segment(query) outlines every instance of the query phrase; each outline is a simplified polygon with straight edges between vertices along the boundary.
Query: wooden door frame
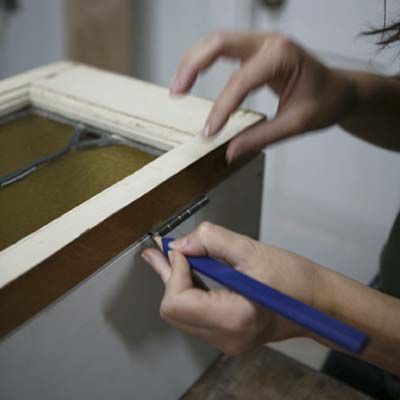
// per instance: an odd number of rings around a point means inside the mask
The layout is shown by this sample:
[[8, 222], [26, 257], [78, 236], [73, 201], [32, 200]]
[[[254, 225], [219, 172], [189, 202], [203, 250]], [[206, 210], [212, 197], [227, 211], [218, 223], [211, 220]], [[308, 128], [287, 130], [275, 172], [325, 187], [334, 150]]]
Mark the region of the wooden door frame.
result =
[[132, 45], [132, 21], [131, 2], [127, 0], [64, 0], [66, 41], [67, 56], [71, 60], [83, 63], [103, 69], [124, 74], [130, 74], [131, 70], [131, 66], [130, 57]]

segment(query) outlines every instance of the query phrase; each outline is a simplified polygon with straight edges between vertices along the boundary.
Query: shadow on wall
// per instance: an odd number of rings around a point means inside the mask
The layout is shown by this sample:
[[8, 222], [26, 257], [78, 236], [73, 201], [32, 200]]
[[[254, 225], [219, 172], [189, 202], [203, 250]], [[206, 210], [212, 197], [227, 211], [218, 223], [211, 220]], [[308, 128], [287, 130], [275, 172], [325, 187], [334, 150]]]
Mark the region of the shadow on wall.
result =
[[163, 295], [163, 291], [162, 282], [155, 275], [151, 268], [142, 261], [139, 253], [136, 253], [133, 266], [126, 275], [120, 278], [117, 288], [113, 290], [112, 295], [109, 300], [104, 309], [106, 319], [113, 327], [128, 348], [140, 347], [145, 342], [150, 342], [159, 338], [167, 334], [168, 327], [159, 316], [159, 305]]
[[193, 360], [199, 365], [203, 365], [210, 360], [210, 355], [216, 351], [194, 338], [178, 332], [163, 321], [158, 313], [164, 291], [163, 284], [151, 267], [144, 262], [140, 256], [141, 250], [135, 252], [135, 256], [132, 260], [132, 267], [126, 275], [121, 277], [115, 289], [104, 307], [103, 312], [107, 321], [124, 344], [129, 354], [133, 358], [142, 353], [153, 344], [162, 342], [169, 343], [169, 338], [173, 335], [179, 335], [181, 340], [183, 339], [185, 349], [190, 351]]

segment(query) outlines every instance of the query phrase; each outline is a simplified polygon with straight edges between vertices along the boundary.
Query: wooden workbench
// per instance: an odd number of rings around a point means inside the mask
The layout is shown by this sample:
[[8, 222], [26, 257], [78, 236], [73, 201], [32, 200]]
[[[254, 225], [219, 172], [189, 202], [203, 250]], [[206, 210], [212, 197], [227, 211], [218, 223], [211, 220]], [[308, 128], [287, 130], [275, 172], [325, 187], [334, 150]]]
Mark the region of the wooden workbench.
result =
[[355, 390], [268, 347], [263, 347], [237, 357], [229, 357], [223, 356], [217, 360], [183, 397], [184, 400], [212, 400], [216, 399], [243, 400], [251, 399], [280, 400], [300, 400], [304, 399], [311, 400], [315, 399], [322, 400], [326, 399], [333, 400], [363, 400], [371, 398]]

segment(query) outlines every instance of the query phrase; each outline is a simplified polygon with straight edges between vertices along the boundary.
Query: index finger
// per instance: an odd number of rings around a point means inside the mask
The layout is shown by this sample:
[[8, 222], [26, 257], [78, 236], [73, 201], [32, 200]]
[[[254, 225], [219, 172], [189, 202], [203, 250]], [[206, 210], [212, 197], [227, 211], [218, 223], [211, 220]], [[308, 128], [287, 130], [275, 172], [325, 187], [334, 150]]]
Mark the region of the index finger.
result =
[[231, 231], [222, 227], [206, 221], [201, 223], [195, 230], [186, 236], [171, 243], [170, 247], [179, 251], [188, 256], [208, 256], [223, 260], [235, 267], [242, 265], [247, 264], [255, 249], [254, 241], [248, 237]]
[[183, 57], [178, 67], [171, 84], [171, 92], [175, 94], [184, 93], [188, 91], [192, 86], [200, 71], [205, 70], [217, 60], [221, 56], [232, 58], [237, 58], [242, 61], [248, 59], [259, 47], [263, 43], [264, 34], [256, 34], [224, 31], [211, 34], [200, 40], [190, 49], [186, 53]]

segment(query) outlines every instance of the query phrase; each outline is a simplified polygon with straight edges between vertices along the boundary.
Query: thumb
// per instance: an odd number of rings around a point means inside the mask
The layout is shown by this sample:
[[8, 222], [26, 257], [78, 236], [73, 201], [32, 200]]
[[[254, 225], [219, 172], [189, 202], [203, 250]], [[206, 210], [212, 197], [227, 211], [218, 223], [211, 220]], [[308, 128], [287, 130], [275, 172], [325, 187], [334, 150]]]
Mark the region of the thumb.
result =
[[230, 142], [226, 153], [226, 157], [228, 164], [246, 154], [251, 154], [261, 150], [266, 146], [305, 132], [310, 118], [309, 117], [310, 111], [306, 106], [298, 107], [278, 113], [274, 119], [267, 121], [262, 121], [246, 129]]
[[223, 260], [233, 266], [237, 266], [243, 264], [248, 260], [249, 254], [254, 249], [253, 242], [250, 238], [236, 233], [209, 222], [202, 222], [192, 233], [182, 238], [171, 243], [170, 247], [181, 252], [186, 255], [195, 256], [209, 256]]
[[188, 289], [193, 288], [193, 284], [189, 265], [185, 257], [178, 251], [170, 250], [168, 256], [172, 271], [169, 279], [166, 284], [166, 288], [165, 293], [167, 296], [172, 295], [176, 295]]

